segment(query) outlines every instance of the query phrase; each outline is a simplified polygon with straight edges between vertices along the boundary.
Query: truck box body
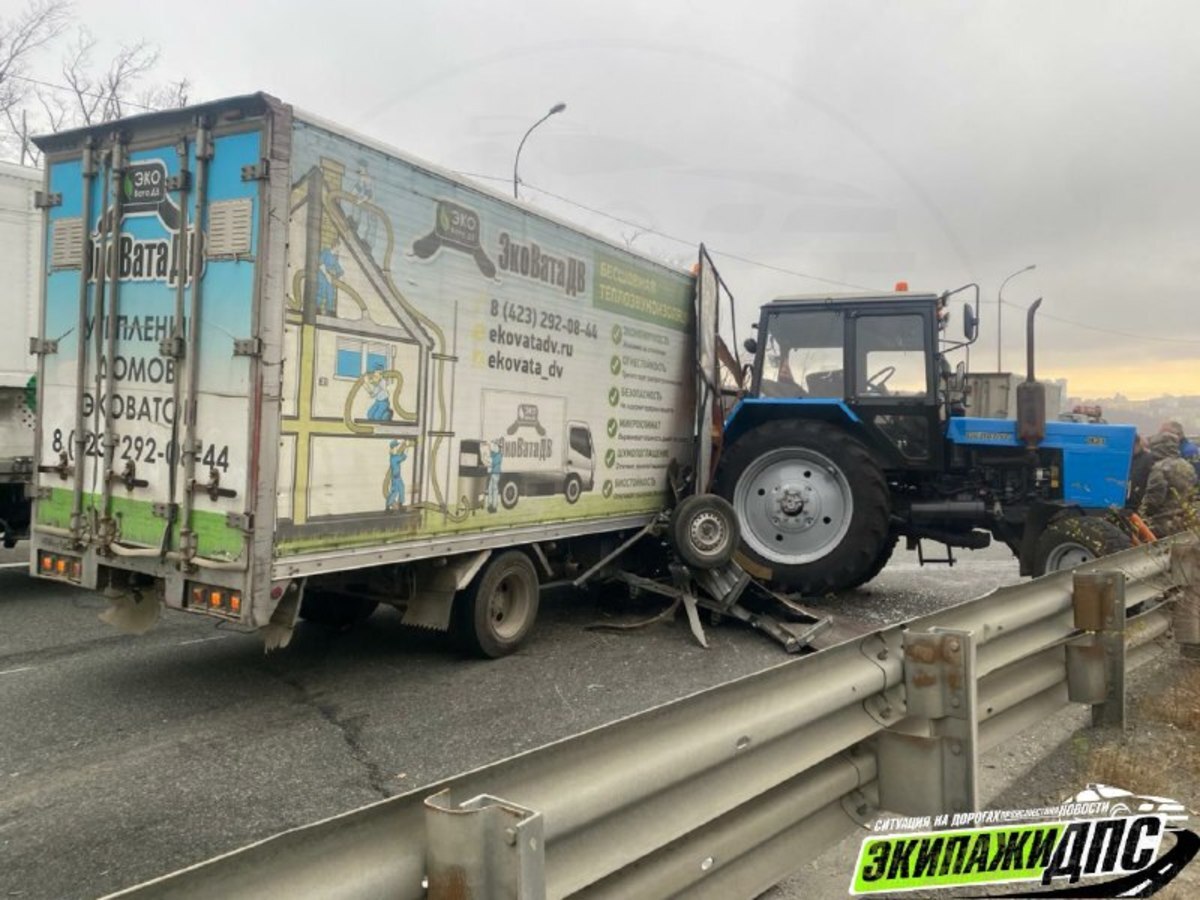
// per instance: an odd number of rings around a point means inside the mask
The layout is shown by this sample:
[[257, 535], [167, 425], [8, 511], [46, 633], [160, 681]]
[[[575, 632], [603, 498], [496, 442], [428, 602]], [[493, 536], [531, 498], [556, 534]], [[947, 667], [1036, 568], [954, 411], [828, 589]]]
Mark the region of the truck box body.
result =
[[[643, 523], [663, 506], [668, 463], [690, 461], [693, 443], [693, 278], [259, 94], [123, 121], [126, 159], [109, 166], [112, 126], [46, 137], [47, 191], [62, 200], [48, 211], [42, 335], [58, 341], [42, 358], [34, 568], [53, 575], [62, 557], [70, 580], [95, 588], [113, 570], [138, 572], [164, 586], [167, 606], [196, 607], [263, 626], [288, 578], [608, 531]], [[247, 600], [206, 606], [210, 585]], [[503, 480], [511, 502], [486, 502]], [[114, 447], [115, 466], [105, 472], [105, 445]]]
[[0, 163], [0, 283], [3, 326], [0, 330], [0, 532], [7, 544], [24, 534], [29, 518], [29, 502], [25, 496], [25, 486], [31, 477], [34, 448], [34, 393], [36, 361], [30, 354], [29, 338], [36, 334], [41, 263], [41, 215], [35, 204], [35, 192], [41, 188], [41, 171], [8, 163]]

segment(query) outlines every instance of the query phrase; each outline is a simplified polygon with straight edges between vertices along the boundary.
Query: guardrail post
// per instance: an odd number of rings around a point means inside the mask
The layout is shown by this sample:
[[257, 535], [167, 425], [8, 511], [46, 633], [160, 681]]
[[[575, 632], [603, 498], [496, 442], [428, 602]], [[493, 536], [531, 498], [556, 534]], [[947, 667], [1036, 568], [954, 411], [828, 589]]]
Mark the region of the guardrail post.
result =
[[544, 900], [546, 894], [543, 831], [543, 821], [540, 813], [490, 795], [480, 795], [455, 806], [449, 788], [425, 799], [427, 897], [431, 900], [460, 900], [464, 898], [499, 898], [503, 900]]
[[1180, 646], [1181, 655], [1191, 658], [1200, 658], [1200, 543], [1175, 543], [1171, 548], [1172, 582], [1180, 587], [1180, 592], [1172, 608], [1172, 624], [1175, 640]]
[[887, 730], [880, 733], [877, 748], [880, 807], [910, 816], [973, 811], [978, 808], [978, 735], [976, 647], [973, 631], [934, 628], [926, 632], [904, 632], [904, 679], [908, 720], [916, 716], [928, 720], [924, 735]]
[[1069, 701], [1091, 704], [1093, 726], [1109, 725], [1125, 728], [1125, 624], [1125, 575], [1118, 571], [1075, 573], [1073, 584], [1074, 627], [1088, 633], [1066, 645], [1066, 655]]

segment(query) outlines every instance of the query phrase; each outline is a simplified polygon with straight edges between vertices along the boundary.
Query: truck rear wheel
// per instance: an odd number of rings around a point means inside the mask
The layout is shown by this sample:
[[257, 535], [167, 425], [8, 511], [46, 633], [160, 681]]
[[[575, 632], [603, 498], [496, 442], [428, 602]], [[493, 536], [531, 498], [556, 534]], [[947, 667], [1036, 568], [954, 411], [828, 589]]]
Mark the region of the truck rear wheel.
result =
[[671, 516], [669, 534], [672, 546], [685, 563], [699, 569], [713, 569], [726, 565], [732, 558], [737, 548], [739, 536], [736, 514], [731, 504], [721, 496], [710, 494], [698, 494], [686, 498], [676, 507]]
[[889, 538], [890, 499], [884, 475], [864, 446], [837, 427], [818, 422], [785, 420], [766, 423], [743, 436], [726, 450], [718, 476], [717, 491], [732, 502], [741, 528], [741, 552], [751, 564], [747, 568], [777, 589], [821, 595], [849, 588], [872, 576]]
[[499, 487], [500, 502], [504, 509], [511, 510], [516, 506], [520, 496], [520, 489], [518, 484], [513, 478], [506, 478], [501, 480]]
[[1038, 539], [1035, 551], [1035, 572], [1041, 575], [1072, 568], [1095, 559], [1133, 547], [1132, 539], [1120, 528], [1111, 522], [1096, 516], [1075, 516], [1055, 520], [1046, 527]]
[[456, 599], [454, 628], [456, 638], [463, 649], [475, 655], [498, 659], [518, 649], [532, 630], [538, 610], [540, 586], [536, 569], [527, 555], [518, 550], [511, 550], [492, 557], [466, 590]]

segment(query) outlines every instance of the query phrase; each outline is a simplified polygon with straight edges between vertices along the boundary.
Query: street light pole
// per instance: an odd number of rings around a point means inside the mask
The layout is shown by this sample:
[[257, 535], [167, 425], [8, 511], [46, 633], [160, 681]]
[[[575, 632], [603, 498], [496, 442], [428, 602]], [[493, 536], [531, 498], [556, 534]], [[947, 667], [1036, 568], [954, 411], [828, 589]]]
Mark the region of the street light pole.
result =
[[1003, 300], [1002, 295], [1004, 287], [1012, 278], [1036, 268], [1036, 264], [1030, 264], [1006, 277], [1002, 283], [998, 292], [997, 301], [997, 373], [1002, 372], [1002, 320]]
[[519, 157], [525, 142], [531, 133], [541, 124], [554, 115], [562, 112], [567, 108], [565, 103], [560, 102], [553, 105], [546, 114], [532, 125], [525, 133], [518, 147], [514, 161], [513, 184], [514, 199], [518, 198], [518, 186], [519, 182], [518, 173]]

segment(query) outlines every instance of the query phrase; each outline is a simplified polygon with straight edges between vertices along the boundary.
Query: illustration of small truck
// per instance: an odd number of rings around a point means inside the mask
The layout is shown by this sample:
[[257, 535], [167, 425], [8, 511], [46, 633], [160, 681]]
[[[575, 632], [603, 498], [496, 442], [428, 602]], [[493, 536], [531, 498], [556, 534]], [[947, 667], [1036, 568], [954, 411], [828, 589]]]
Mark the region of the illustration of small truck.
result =
[[461, 440], [459, 454], [459, 491], [470, 507], [495, 512], [499, 507], [513, 509], [521, 496], [541, 496], [561, 493], [570, 504], [576, 503], [583, 492], [594, 489], [595, 452], [590, 427], [586, 422], [565, 419], [566, 398], [504, 391], [483, 391], [481, 438]]

